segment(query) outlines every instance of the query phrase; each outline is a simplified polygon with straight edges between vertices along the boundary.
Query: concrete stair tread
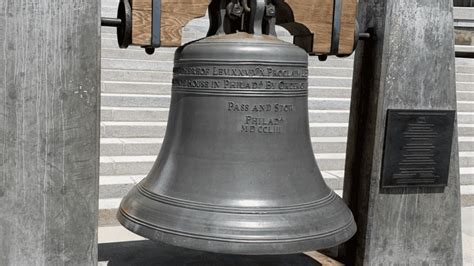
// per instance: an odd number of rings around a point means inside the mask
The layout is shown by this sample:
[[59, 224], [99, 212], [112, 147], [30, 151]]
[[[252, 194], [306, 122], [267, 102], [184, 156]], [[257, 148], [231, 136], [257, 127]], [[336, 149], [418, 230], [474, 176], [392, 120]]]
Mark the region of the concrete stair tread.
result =
[[104, 125], [115, 126], [113, 125], [120, 126], [166, 126], [167, 124], [167, 122], [145, 122], [127, 121], [102, 121], [101, 124]]
[[[117, 210], [120, 205], [122, 198], [102, 198], [104, 199], [99, 199], [99, 209], [100, 211], [105, 210]], [[470, 197], [474, 196], [474, 185], [462, 185], [460, 186], [461, 190], [461, 196], [464, 197]], [[336, 193], [342, 196], [342, 189], [338, 189], [340, 190], [335, 190]]]
[[120, 107], [106, 106], [102, 106], [101, 109], [102, 110], [122, 111], [151, 111], [160, 112], [164, 111], [168, 112], [169, 110], [169, 108], [161, 107]]
[[100, 141], [101, 144], [148, 144], [161, 143], [163, 142], [163, 138], [101, 138]]
[[[164, 136], [167, 123], [163, 122], [137, 121], [101, 121], [101, 137], [122, 138], [132, 137], [133, 138], [143, 138], [148, 137], [159, 138]], [[312, 137], [343, 137], [347, 135], [348, 123], [322, 122], [310, 122], [310, 132]], [[459, 136], [474, 136], [474, 123], [460, 123], [458, 126]]]
[[[163, 139], [164, 138], [101, 138], [101, 141], [100, 139], [101, 144], [135, 144], [143, 144], [162, 143]], [[343, 142], [345, 143], [347, 139], [346, 137], [312, 137], [311, 140], [313, 142]], [[469, 141], [474, 141], [474, 138], [466, 138], [468, 142]]]
[[[170, 94], [146, 94], [130, 93], [126, 94], [118, 93], [102, 93], [101, 98], [102, 106], [117, 107], [160, 107], [165, 108], [169, 107], [171, 96]], [[350, 106], [350, 98], [344, 97], [308, 97], [308, 106], [309, 110], [349, 110]], [[461, 112], [474, 112], [474, 101], [460, 100], [457, 103], [458, 110]]]
[[[128, 126], [166, 126], [168, 122], [145, 122], [125, 121], [102, 121], [101, 124], [106, 125]], [[310, 123], [310, 127], [347, 127], [349, 123]], [[474, 127], [474, 124], [466, 124], [467, 127]], [[463, 125], [460, 126], [464, 126], [464, 123]]]
[[[100, 163], [119, 163], [142, 162], [153, 162], [156, 160], [157, 154], [155, 155], [136, 155], [128, 156], [130, 155], [116, 156], [100, 156]], [[317, 152], [313, 154], [317, 160], [335, 160], [342, 159], [344, 160], [346, 155], [345, 152], [321, 152], [319, 153]], [[465, 159], [470, 160], [474, 159], [474, 152], [470, 151], [463, 152], [459, 152], [459, 157], [461, 160]]]
[[[126, 162], [153, 162], [155, 161], [157, 156], [145, 155], [136, 155], [134, 156], [100, 156], [100, 162], [103, 163]], [[345, 153], [314, 153], [314, 156], [319, 159], [344, 159], [345, 157]], [[474, 156], [474, 151], [472, 154], [468, 154], [469, 158], [470, 157]]]
[[101, 96], [104, 97], [108, 96], [109, 97], [120, 97], [133, 98], [131, 97], [139, 98], [143, 97], [150, 98], [171, 98], [171, 95], [167, 95], [151, 94], [138, 94], [132, 93], [128, 94], [110, 93], [102, 93]]
[[135, 184], [141, 181], [145, 176], [143, 175], [131, 176], [133, 175], [120, 175], [118, 176], [100, 176], [99, 181], [100, 186], [113, 185], [114, 185]]

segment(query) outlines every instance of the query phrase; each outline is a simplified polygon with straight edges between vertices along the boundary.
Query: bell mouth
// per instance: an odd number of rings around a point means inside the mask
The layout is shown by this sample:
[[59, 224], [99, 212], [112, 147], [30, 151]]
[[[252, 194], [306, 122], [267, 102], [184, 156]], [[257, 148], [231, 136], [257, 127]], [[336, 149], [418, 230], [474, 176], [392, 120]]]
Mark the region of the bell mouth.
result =
[[[356, 226], [351, 213], [339, 197], [332, 191], [318, 203], [303, 205], [297, 208], [289, 208], [283, 207], [270, 210], [240, 209], [241, 210], [221, 208], [179, 204], [170, 200], [158, 200], [145, 194], [136, 186], [123, 200], [117, 215], [119, 222], [130, 231], [149, 239], [168, 244], [192, 249], [218, 253], [255, 255], [290, 254], [316, 250], [336, 246], [348, 240], [355, 234]], [[308, 223], [309, 219], [316, 222]]]

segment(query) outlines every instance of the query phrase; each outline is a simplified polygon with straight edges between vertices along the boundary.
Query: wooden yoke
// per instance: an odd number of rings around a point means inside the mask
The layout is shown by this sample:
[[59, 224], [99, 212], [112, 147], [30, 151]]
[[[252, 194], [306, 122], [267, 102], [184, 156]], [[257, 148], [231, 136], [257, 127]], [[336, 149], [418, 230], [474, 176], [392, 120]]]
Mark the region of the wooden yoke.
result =
[[[284, 1], [291, 10], [293, 17], [277, 18], [277, 22], [281, 18], [284, 22], [278, 24], [288, 29], [295, 37], [304, 37], [300, 35], [309, 35], [311, 45], [308, 47], [302, 47], [312, 54], [323, 55], [349, 55], [354, 51], [355, 47], [357, 31], [357, 0], [287, 0]], [[302, 29], [296, 30], [294, 35], [295, 27], [305, 27], [306, 34], [301, 34]], [[281, 8], [286, 8], [283, 4]], [[280, 12], [287, 14], [289, 12]]]
[[[161, 0], [161, 7], [159, 7], [161, 11], [160, 31], [161, 35], [160, 42], [161, 46], [165, 46], [176, 47], [181, 45], [181, 29], [190, 21], [196, 18], [205, 16], [210, 0]], [[147, 46], [152, 46], [153, 4], [153, 0], [130, 0], [132, 11], [132, 45]]]
[[[294, 37], [294, 43], [307, 51], [310, 55], [349, 55], [354, 51], [357, 40], [357, 0], [274, 0], [276, 11], [276, 24], [285, 27]], [[181, 45], [182, 29], [187, 23], [193, 19], [204, 16], [212, 0], [130, 0], [132, 12], [132, 45], [147, 47], [156, 47], [161, 46], [176, 47]], [[159, 23], [154, 22], [153, 11], [158, 7], [153, 7], [153, 3], [159, 3], [160, 19]], [[153, 41], [154, 32], [153, 25], [159, 25], [159, 42]]]

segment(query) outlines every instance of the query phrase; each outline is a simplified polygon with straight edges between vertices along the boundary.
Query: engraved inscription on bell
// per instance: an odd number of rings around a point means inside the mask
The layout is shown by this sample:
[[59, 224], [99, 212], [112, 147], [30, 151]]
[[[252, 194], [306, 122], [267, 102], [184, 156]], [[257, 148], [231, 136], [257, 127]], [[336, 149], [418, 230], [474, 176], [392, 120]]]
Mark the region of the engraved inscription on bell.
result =
[[429, 187], [446, 186], [448, 179], [455, 111], [411, 110], [388, 110], [382, 174], [382, 188], [412, 187]]
[[222, 62], [218, 65], [207, 63], [207, 65], [191, 65], [187, 64], [177, 65], [174, 69], [174, 75], [172, 83], [175, 92], [188, 93], [206, 93], [202, 89], [207, 89], [207, 92], [240, 94], [244, 91], [253, 90], [263, 92], [298, 93], [302, 95], [306, 94], [308, 70], [304, 67], [291, 65], [283, 67], [279, 66], [271, 66], [248, 64], [244, 64], [236, 65], [230, 62]]

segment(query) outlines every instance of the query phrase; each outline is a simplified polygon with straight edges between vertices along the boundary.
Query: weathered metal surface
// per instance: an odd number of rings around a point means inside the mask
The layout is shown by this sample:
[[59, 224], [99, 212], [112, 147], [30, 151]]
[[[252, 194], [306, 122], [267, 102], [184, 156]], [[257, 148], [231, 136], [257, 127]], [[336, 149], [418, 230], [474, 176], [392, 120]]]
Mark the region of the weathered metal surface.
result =
[[308, 87], [307, 54], [301, 49], [270, 36], [240, 33], [210, 37], [181, 47], [176, 51], [170, 115], [166, 135], [159, 156], [149, 175], [123, 199], [118, 215], [119, 221], [130, 230], [148, 238], [179, 246], [215, 252], [243, 254], [270, 254], [295, 253], [334, 246], [349, 239], [355, 231], [352, 215], [339, 197], [325, 184], [314, 158], [309, 132], [307, 101]]
[[432, 187], [443, 187], [447, 185], [448, 181], [450, 159], [454, 125], [455, 111], [445, 110], [388, 110], [384, 145], [381, 188]]
[[345, 176], [344, 197], [353, 211], [358, 227], [358, 232], [346, 249], [347, 262], [358, 265], [462, 265], [459, 167], [456, 124], [452, 143], [448, 182], [446, 187], [432, 194], [434, 188], [402, 188], [389, 193], [381, 193], [380, 181], [387, 109], [456, 110], [455, 70], [454, 59], [452, 1], [448, 0], [433, 1], [427, 0], [360, 0], [360, 11], [361, 33], [372, 27], [375, 38], [361, 43], [356, 52]]
[[97, 230], [99, 157], [100, 33], [100, 1], [92, 0], [70, 1], [27, 1], [5, 0], [0, 3], [0, 100], [0, 265], [95, 265], [97, 261]]

